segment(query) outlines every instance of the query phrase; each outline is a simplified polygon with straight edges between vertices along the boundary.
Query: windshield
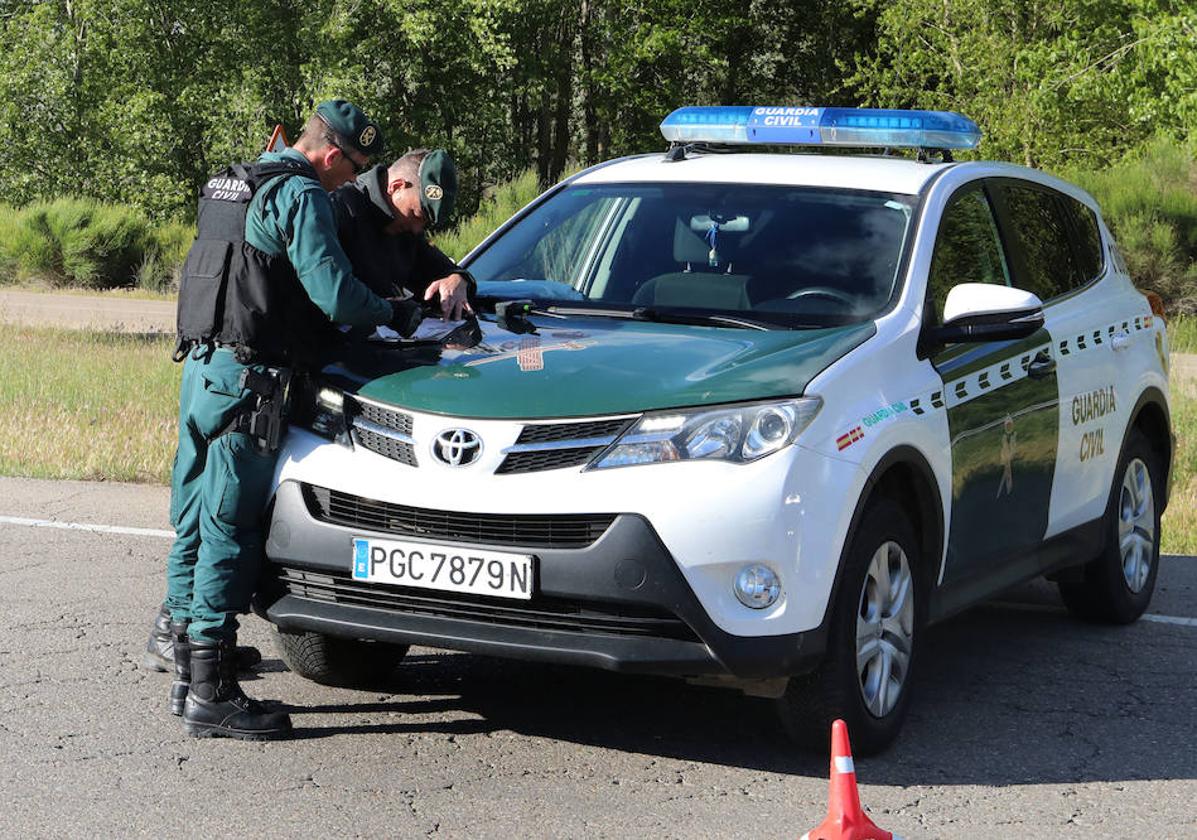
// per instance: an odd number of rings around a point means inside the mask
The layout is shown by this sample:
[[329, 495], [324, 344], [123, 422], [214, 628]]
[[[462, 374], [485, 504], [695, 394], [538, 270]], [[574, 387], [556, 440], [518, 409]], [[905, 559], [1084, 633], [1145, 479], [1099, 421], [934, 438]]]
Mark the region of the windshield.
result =
[[748, 314], [759, 321], [806, 326], [852, 323], [875, 317], [892, 300], [909, 227], [915, 197], [850, 190], [757, 185], [672, 183], [581, 185], [569, 186], [534, 209], [469, 263], [481, 295], [498, 298], [529, 298], [547, 303]]

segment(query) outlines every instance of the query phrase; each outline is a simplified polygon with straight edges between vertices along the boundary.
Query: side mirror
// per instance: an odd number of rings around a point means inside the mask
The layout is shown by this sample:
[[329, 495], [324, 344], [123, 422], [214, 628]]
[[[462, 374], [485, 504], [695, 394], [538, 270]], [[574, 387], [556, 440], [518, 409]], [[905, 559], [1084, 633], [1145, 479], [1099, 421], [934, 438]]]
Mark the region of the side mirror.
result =
[[949, 292], [944, 305], [943, 324], [931, 330], [929, 338], [940, 343], [997, 341], [1021, 339], [1031, 335], [1043, 327], [1044, 319], [1041, 300], [1034, 294], [1020, 289], [990, 284], [964, 283], [953, 287]]

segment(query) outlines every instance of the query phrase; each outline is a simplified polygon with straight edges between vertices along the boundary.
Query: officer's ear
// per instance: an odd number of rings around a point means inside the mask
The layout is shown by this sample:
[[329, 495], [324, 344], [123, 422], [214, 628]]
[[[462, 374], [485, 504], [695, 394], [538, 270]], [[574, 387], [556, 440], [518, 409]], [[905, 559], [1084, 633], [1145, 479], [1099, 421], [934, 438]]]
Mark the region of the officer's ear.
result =
[[387, 195], [393, 195], [402, 189], [412, 186], [412, 182], [400, 177], [389, 181], [387, 185]]
[[328, 145], [324, 150], [321, 156], [322, 163], [326, 169], [330, 169], [334, 167], [338, 161], [340, 156], [344, 156], [344, 152], [332, 145]]

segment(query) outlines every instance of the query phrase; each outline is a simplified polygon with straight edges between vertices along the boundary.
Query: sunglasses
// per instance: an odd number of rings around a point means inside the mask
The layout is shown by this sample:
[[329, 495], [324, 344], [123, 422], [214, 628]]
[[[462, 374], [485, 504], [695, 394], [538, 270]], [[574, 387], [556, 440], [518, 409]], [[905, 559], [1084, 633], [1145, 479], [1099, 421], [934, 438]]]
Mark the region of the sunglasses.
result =
[[352, 166], [355, 174], [360, 175], [370, 168], [370, 163], [359, 163], [350, 155], [346, 149], [337, 143], [331, 144], [340, 151], [342, 155]]

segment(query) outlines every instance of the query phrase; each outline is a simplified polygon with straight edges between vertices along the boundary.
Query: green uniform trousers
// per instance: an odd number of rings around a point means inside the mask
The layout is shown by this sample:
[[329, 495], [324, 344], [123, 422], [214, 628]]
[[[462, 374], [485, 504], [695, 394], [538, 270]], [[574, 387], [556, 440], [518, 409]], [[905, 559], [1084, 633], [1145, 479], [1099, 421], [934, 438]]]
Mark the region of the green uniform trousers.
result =
[[219, 433], [253, 402], [254, 395], [238, 385], [244, 367], [228, 349], [220, 348], [186, 358], [181, 385], [178, 446], [172, 474], [171, 521], [177, 535], [167, 562], [167, 607], [173, 621], [190, 621], [189, 636], [211, 642], [235, 639], [238, 613], [247, 612], [263, 559], [262, 518], [278, 455], [261, 453], [246, 433]]

